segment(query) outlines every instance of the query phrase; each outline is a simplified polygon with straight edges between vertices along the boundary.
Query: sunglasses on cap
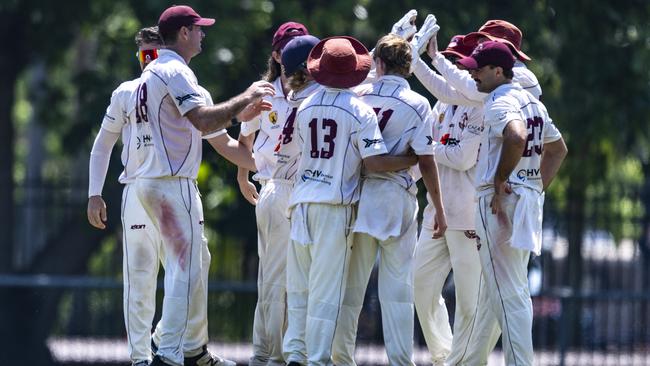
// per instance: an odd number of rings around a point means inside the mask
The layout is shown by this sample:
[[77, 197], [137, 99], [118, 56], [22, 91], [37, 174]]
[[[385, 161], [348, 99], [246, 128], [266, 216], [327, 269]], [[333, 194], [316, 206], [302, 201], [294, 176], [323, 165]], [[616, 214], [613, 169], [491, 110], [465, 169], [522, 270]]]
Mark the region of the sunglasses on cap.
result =
[[158, 50], [156, 49], [151, 49], [147, 50], [139, 50], [136, 52], [136, 56], [141, 63], [147, 63], [152, 61], [158, 58]]

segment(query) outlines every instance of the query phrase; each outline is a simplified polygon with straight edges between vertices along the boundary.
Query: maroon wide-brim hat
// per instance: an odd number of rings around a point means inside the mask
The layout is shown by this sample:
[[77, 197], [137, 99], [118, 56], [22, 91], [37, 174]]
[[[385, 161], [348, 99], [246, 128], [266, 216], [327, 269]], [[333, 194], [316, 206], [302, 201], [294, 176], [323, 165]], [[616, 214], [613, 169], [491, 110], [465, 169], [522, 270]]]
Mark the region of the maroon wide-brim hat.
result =
[[485, 37], [493, 41], [498, 41], [507, 44], [515, 55], [520, 59], [525, 61], [529, 61], [532, 59], [521, 50], [522, 32], [513, 24], [503, 20], [489, 20], [476, 32], [470, 33], [465, 36], [464, 42], [477, 44], [480, 37]]
[[321, 40], [310, 52], [307, 62], [307, 69], [316, 82], [322, 85], [335, 88], [350, 88], [358, 85], [366, 79], [371, 67], [371, 57], [368, 51], [364, 45], [353, 37], [343, 36], [336, 36]]

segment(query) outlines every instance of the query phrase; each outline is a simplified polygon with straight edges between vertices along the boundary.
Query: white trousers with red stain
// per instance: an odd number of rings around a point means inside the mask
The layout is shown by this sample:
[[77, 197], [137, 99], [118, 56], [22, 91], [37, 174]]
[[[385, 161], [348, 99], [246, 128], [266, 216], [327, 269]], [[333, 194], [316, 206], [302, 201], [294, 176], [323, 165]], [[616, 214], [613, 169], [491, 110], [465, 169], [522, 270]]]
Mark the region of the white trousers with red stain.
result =
[[310, 203], [297, 205], [293, 210], [291, 218], [292, 234], [294, 225], [303, 226], [301, 232], [309, 236], [310, 244], [305, 245], [301, 242], [292, 240], [287, 257], [287, 283], [288, 327], [284, 337], [283, 352], [287, 363], [294, 361], [304, 365], [333, 365], [331, 356], [335, 330], [338, 324], [342, 301], [344, 295], [352, 241], [352, 225], [354, 221], [354, 208], [350, 205], [337, 205]]
[[[514, 213], [518, 198], [516, 194], [504, 195], [501, 203], [502, 211], [499, 215], [492, 214], [490, 206], [492, 195], [479, 196], [476, 218], [476, 232], [479, 238], [479, 252], [484, 282], [481, 291], [488, 295], [484, 309], [491, 310], [479, 315], [478, 330], [479, 334], [488, 334], [495, 329], [496, 322], [501, 327], [503, 337], [502, 341], [506, 364], [523, 366], [533, 365], [534, 359], [532, 336], [532, 327], [533, 317], [532, 304], [528, 286], [527, 269], [530, 251], [511, 247], [511, 241]], [[474, 346], [479, 350], [483, 349], [494, 341], [494, 337], [481, 337]]]
[[198, 350], [208, 342], [207, 327], [207, 281], [210, 259], [203, 227], [203, 211], [199, 192], [194, 179], [175, 177], [171, 178], [150, 179], [138, 178], [135, 184], [137, 196], [160, 236], [165, 270], [163, 306], [161, 319], [157, 326], [154, 338], [158, 345], [158, 355], [169, 363], [182, 366], [185, 353], [190, 350]]
[[257, 221], [259, 266], [258, 273], [258, 298], [255, 310], [253, 326], [253, 355], [249, 362], [250, 366], [276, 366], [285, 365], [282, 353], [282, 341], [287, 322], [286, 315], [286, 270], [287, 252], [290, 241], [290, 220], [286, 217], [288, 204], [292, 188], [292, 182], [285, 180], [270, 180], [263, 182], [258, 203], [255, 208]]

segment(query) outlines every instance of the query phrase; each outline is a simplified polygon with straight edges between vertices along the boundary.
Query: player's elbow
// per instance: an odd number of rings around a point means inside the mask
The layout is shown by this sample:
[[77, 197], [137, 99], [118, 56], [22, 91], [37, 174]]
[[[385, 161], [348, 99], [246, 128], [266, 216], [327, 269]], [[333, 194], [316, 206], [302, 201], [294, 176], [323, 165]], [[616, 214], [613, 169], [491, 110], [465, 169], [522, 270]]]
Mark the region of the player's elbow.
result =
[[544, 154], [552, 157], [559, 160], [564, 160], [568, 154], [568, 149], [563, 139], [561, 137], [560, 139], [551, 143], [545, 144], [544, 149]]
[[423, 174], [426, 172], [433, 171], [437, 168], [433, 155], [420, 155], [422, 156], [418, 156], [418, 166], [420, 170]]

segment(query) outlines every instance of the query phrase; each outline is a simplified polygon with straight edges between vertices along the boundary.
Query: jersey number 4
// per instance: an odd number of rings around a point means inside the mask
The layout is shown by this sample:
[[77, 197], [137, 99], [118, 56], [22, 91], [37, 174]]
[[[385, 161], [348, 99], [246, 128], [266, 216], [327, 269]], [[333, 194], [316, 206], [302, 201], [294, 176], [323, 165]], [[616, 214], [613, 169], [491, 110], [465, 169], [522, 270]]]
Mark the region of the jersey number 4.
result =
[[319, 149], [318, 133], [319, 127], [318, 119], [314, 118], [308, 123], [311, 135], [311, 147], [310, 154], [311, 158], [329, 159], [334, 155], [335, 141], [337, 133], [337, 123], [335, 120], [324, 118], [320, 124], [320, 129], [327, 131], [323, 135], [322, 142], [326, 145]]

